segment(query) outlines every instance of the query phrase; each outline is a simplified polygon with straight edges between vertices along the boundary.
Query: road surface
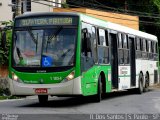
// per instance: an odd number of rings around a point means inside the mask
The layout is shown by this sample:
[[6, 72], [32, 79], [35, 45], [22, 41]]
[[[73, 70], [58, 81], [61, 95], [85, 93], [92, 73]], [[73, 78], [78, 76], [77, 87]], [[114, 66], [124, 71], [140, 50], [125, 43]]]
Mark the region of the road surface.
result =
[[[36, 96], [26, 97], [28, 98], [17, 100], [10, 100], [0, 101], [0, 113], [4, 115], [5, 114], [15, 114], [13, 115], [20, 114], [42, 114], [45, 116], [41, 116], [42, 119], [43, 117], [47, 120], [46, 118], [49, 117], [49, 115], [46, 117], [45, 114], [66, 114], [60, 119], [66, 119], [66, 115], [70, 120], [72, 115], [67, 115], [70, 114], [104, 114], [108, 113], [117, 114], [134, 114], [132, 113], [139, 114], [151, 114], [160, 113], [160, 89], [158, 88], [153, 88], [149, 90], [150, 91], [142, 94], [143, 95], [136, 94], [131, 91], [119, 92], [108, 94], [104, 97], [100, 103], [93, 103], [90, 99], [89, 97], [53, 97], [49, 98], [49, 100], [46, 105], [42, 105], [38, 103], [38, 100]], [[57, 119], [59, 118], [58, 116]]]

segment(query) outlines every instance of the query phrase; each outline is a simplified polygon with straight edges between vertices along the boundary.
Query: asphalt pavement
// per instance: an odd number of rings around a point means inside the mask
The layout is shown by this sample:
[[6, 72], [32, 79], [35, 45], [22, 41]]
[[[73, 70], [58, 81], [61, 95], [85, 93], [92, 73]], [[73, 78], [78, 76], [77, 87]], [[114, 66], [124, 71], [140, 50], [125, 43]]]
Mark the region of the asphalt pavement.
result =
[[50, 118], [52, 119], [54, 114], [54, 120], [59, 119], [60, 117], [61, 120], [66, 119], [77, 119], [77, 120], [85, 118], [91, 119], [96, 117], [98, 116], [92, 116], [92, 114], [98, 114], [96, 115], [103, 114], [97, 119], [106, 119], [106, 117], [102, 115], [105, 114], [155, 114], [160, 113], [160, 88], [149, 88], [151, 89], [147, 92], [140, 95], [136, 94], [132, 91], [117, 92], [108, 94], [104, 97], [100, 103], [94, 103], [91, 99], [90, 97], [59, 97], [53, 96], [55, 97], [50, 97], [48, 102], [44, 105], [39, 104], [37, 96], [31, 96], [23, 99], [15, 100], [8, 100], [0, 101], [0, 114], [3, 114], [0, 118], [4, 118], [9, 117], [6, 115], [18, 115], [20, 119], [21, 118], [29, 120], [29, 117], [34, 119], [35, 120], [42, 119], [46, 119], [46, 120]]

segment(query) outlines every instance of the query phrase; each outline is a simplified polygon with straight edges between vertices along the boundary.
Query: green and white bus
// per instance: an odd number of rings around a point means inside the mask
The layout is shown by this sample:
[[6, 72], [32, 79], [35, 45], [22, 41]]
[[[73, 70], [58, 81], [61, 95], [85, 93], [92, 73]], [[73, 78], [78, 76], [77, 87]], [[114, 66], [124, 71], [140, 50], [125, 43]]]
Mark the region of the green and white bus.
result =
[[12, 95], [18, 96], [22, 95], [26, 96], [31, 95], [38, 95], [39, 101], [41, 103], [47, 102], [49, 95], [54, 96], [74, 96], [78, 95], [85, 96], [91, 96], [94, 101], [100, 102], [102, 94], [120, 90], [134, 89], [140, 93], [147, 90], [149, 85], [152, 85], [159, 82], [158, 79], [158, 42], [156, 36], [152, 35], [116, 24], [98, 19], [79, 13], [33, 13], [31, 14], [26, 14], [15, 18], [14, 25], [10, 58], [9, 75], [10, 88]]

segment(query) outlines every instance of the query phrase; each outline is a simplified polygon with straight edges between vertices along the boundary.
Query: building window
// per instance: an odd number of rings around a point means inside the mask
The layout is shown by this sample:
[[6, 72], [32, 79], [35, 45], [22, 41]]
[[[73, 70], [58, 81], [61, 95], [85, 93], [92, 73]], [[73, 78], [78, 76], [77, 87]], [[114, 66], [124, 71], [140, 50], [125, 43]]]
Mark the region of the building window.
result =
[[31, 11], [31, 0], [27, 0], [26, 11]]

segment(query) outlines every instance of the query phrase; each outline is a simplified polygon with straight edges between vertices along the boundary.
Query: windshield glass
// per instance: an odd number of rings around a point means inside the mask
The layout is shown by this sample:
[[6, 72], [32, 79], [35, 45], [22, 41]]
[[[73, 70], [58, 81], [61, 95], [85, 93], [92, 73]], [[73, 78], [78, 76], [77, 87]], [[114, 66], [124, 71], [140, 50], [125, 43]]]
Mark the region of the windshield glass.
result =
[[56, 28], [49, 28], [45, 29], [35, 30], [28, 28], [22, 31], [20, 30], [16, 30], [14, 34], [13, 56], [14, 64], [15, 67], [50, 67], [69, 66], [74, 66], [75, 50], [76, 32], [76, 28], [65, 28], [61, 26], [57, 26]]

